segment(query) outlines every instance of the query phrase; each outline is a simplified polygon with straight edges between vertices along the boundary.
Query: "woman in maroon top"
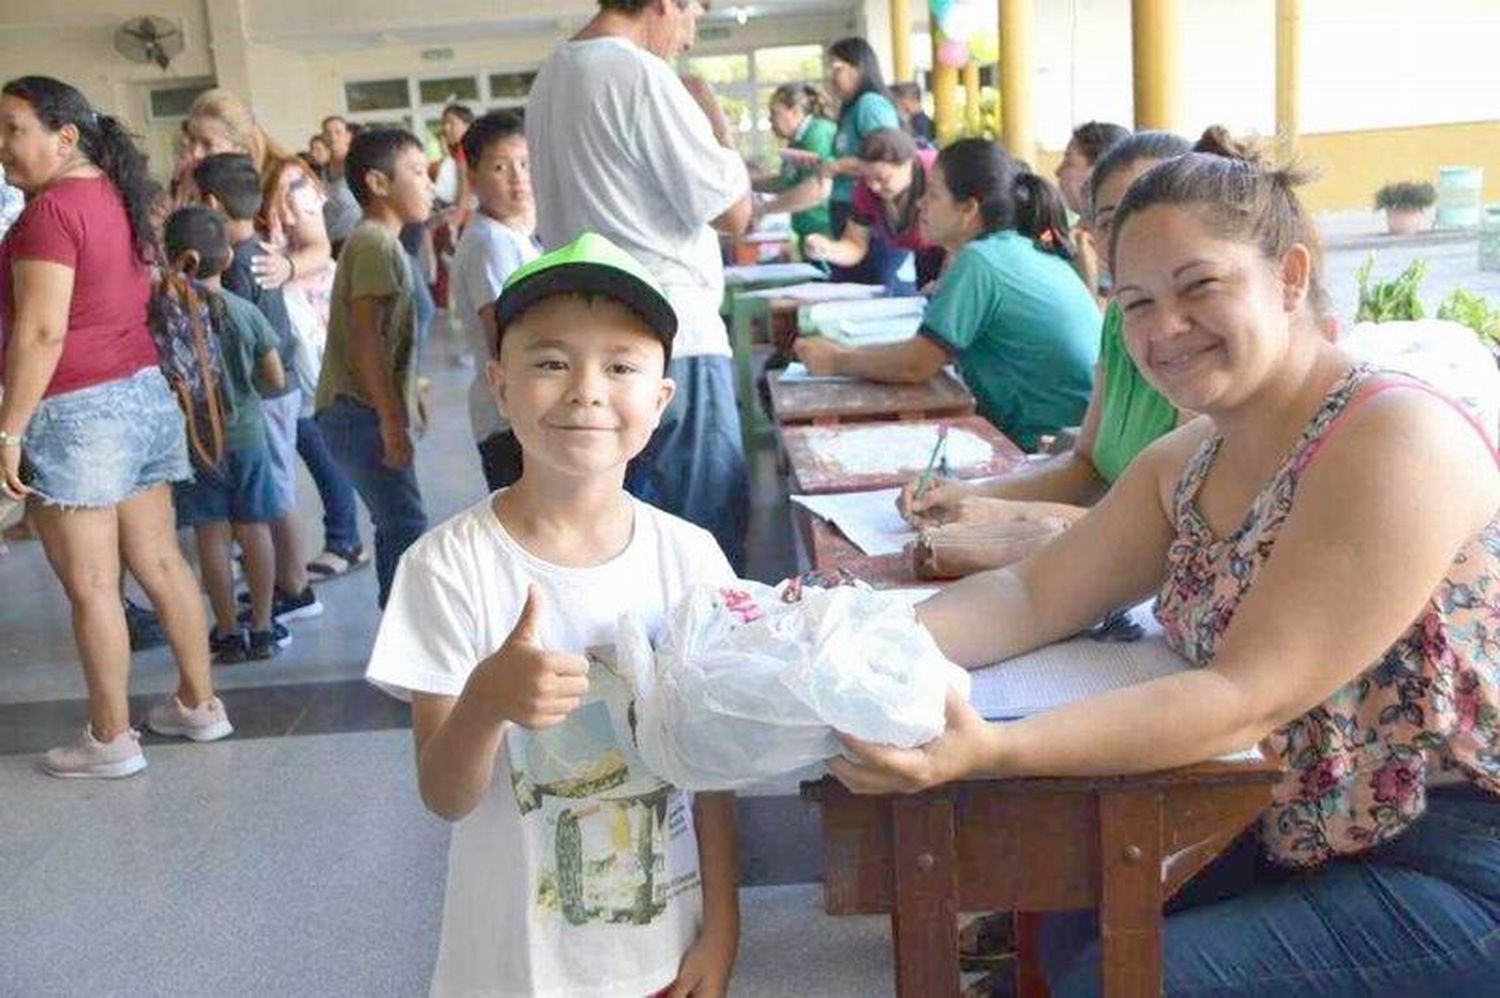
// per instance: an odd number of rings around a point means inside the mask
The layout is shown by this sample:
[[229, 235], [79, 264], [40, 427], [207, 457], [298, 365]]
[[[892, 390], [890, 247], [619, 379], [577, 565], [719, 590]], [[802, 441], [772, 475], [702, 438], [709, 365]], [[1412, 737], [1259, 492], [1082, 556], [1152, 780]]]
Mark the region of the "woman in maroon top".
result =
[[94, 111], [79, 91], [53, 78], [29, 76], [0, 87], [0, 157], [10, 181], [27, 193], [29, 203], [0, 246], [0, 317], [4, 327], [0, 357], [0, 494], [28, 502], [48, 558], [72, 604], [74, 633], [90, 693], [90, 722], [77, 743], [45, 754], [43, 768], [57, 776], [119, 777], [146, 767], [127, 712], [129, 645], [119, 589], [122, 557], [157, 609], [179, 664], [181, 678], [176, 694], [150, 712], [148, 723], [157, 732], [211, 741], [232, 731], [211, 685], [205, 619], [196, 582], [176, 543], [170, 481], [189, 477], [183, 416], [161, 373], [147, 323], [152, 245], [150, 209], [157, 190], [129, 136], [113, 118]]
[[[938, 151], [918, 148], [910, 135], [902, 130], [889, 128], [872, 131], [865, 139], [860, 151], [863, 179], [855, 190], [850, 218], [839, 240], [817, 234], [807, 237], [802, 250], [809, 259], [826, 261], [838, 267], [857, 267], [868, 255], [873, 238], [895, 252], [908, 249], [915, 257], [915, 289], [923, 288], [939, 275], [945, 256], [943, 248], [929, 241], [922, 224], [920, 202]], [[889, 284], [893, 294], [913, 291], [909, 278], [903, 280], [898, 273]]]

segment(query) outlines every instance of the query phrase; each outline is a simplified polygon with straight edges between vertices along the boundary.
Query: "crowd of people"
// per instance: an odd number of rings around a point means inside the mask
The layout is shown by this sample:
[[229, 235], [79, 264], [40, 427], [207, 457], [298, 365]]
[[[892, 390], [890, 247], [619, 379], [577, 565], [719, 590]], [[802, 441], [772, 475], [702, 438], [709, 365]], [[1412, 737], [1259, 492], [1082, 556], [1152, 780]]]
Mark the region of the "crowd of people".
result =
[[[1285, 769], [1257, 830], [1175, 900], [1165, 923], [1164, 982], [1169, 993], [1256, 994], [1315, 986], [1329, 993], [1483, 992], [1500, 962], [1500, 668], [1491, 632], [1500, 604], [1500, 477], [1492, 435], [1431, 386], [1356, 362], [1333, 341], [1316, 228], [1295, 193], [1301, 177], [1212, 128], [1199, 140], [1093, 122], [1075, 129], [1053, 183], [990, 140], [938, 141], [910, 86], [888, 87], [869, 42], [847, 37], [827, 49], [827, 79], [778, 87], [766, 110], [786, 149], [780, 170], [751, 174], [711, 87], [672, 68], [695, 37], [698, 3], [601, 0], [596, 17], [547, 56], [521, 115], [445, 109], [436, 164], [413, 133], [326, 117], [302, 154], [289, 154], [233, 92], [210, 89], [191, 106], [168, 185], [158, 186], [125, 128], [65, 81], [25, 75], [0, 87], [0, 166], [25, 199], [0, 243], [0, 494], [24, 508], [69, 601], [90, 714], [78, 740], [43, 756], [54, 777], [122, 777], [147, 767], [126, 702], [132, 637], [121, 582], [127, 570], [149, 599], [181, 680], [143, 721], [158, 734], [210, 742], [233, 733], [210, 667], [276, 657], [294, 637], [288, 625], [324, 611], [314, 585], [372, 561], [358, 535], [357, 502], [369, 510], [380, 622], [367, 677], [410, 705], [423, 804], [455, 825], [434, 994], [723, 994], [739, 941], [733, 798], [653, 783], [625, 744], [612, 783], [559, 766], [614, 740], [587, 655], [628, 611], [658, 625], [694, 583], [730, 586], [744, 569], [749, 494], [730, 344], [722, 316], [724, 245], [770, 213], [789, 213], [799, 252], [841, 279], [929, 297], [916, 337], [870, 348], [803, 338], [794, 349], [811, 373], [915, 384], [955, 365], [986, 418], [1026, 451], [1081, 423], [1076, 445], [996, 481], [907, 486], [901, 512], [917, 523], [1035, 523], [1023, 542], [980, 551], [983, 570], [918, 607], [917, 615], [950, 659], [972, 669], [1063, 638], [1150, 596], [1171, 647], [1198, 668], [1016, 723], [986, 723], [955, 694], [943, 737], [913, 750], [849, 740], [829, 769], [856, 792], [909, 792], [964, 777], [1089, 776], [1164, 770], [1258, 744]], [[418, 373], [426, 329], [440, 303], [463, 331], [477, 365], [468, 405], [486, 492], [447, 523], [430, 525], [416, 468], [427, 411]], [[1042, 946], [1054, 994], [1096, 994], [1099, 943], [1086, 913], [1047, 918]], [[296, 491], [304, 466], [323, 506], [322, 539], [310, 561]], [[584, 843], [579, 821], [602, 813], [612, 833]], [[178, 536], [192, 527], [196, 576]]]

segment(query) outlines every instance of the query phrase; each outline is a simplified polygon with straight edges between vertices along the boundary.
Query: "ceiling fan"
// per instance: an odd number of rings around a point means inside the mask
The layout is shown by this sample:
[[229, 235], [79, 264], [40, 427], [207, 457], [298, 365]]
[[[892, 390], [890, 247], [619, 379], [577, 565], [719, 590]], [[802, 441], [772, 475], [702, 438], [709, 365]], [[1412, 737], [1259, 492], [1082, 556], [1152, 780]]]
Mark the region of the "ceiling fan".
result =
[[165, 18], [154, 16], [143, 16], [128, 20], [116, 30], [113, 40], [116, 51], [130, 61], [140, 63], [153, 62], [163, 70], [167, 69], [172, 58], [182, 52], [184, 47], [183, 34], [176, 24]]

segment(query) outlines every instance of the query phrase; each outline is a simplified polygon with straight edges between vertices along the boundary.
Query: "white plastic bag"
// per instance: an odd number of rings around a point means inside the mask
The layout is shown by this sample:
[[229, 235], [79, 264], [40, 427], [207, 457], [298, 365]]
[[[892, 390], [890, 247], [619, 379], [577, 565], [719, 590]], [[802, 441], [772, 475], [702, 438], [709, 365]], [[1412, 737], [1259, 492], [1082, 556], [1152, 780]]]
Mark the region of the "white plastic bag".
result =
[[669, 783], [688, 790], [733, 789], [817, 763], [840, 752], [835, 729], [875, 742], [911, 747], [930, 741], [944, 731], [946, 689], [951, 686], [968, 697], [970, 675], [943, 656], [930, 634], [916, 621], [910, 597], [850, 586], [828, 589], [803, 588], [795, 581], [775, 588], [741, 580], [732, 587], [696, 586], [669, 617], [667, 634], [655, 652], [638, 620], [622, 618], [616, 649], [617, 669], [635, 688], [632, 725], [637, 747], [647, 767]]

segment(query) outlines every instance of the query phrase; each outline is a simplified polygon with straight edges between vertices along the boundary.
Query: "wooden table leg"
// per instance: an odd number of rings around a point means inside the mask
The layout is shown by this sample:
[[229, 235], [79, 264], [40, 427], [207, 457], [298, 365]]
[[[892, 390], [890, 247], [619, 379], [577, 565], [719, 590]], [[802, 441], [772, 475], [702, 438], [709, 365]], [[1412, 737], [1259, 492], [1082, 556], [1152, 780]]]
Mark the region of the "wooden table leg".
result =
[[1153, 789], [1099, 793], [1100, 860], [1102, 877], [1100, 906], [1101, 976], [1102, 991], [1106, 998], [1158, 998], [1162, 988], [1161, 930], [1163, 897], [1162, 876], [1162, 796]]
[[895, 875], [895, 907], [891, 917], [896, 961], [896, 994], [902, 998], [940, 998], [959, 994], [956, 822], [953, 796], [939, 793], [897, 798], [892, 802], [892, 840]]

